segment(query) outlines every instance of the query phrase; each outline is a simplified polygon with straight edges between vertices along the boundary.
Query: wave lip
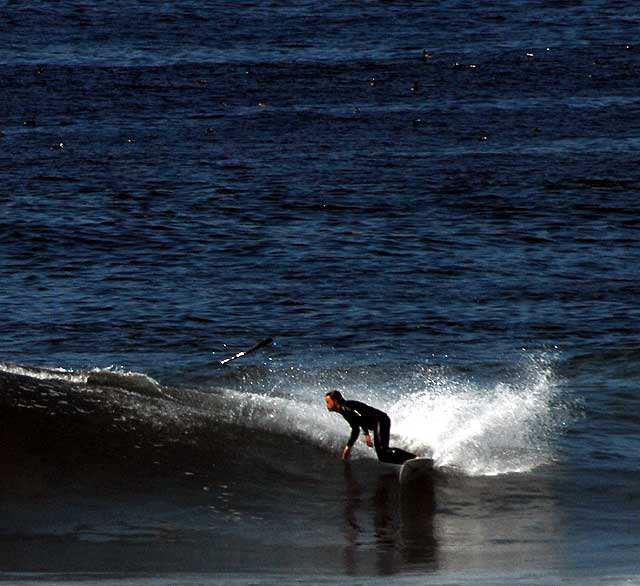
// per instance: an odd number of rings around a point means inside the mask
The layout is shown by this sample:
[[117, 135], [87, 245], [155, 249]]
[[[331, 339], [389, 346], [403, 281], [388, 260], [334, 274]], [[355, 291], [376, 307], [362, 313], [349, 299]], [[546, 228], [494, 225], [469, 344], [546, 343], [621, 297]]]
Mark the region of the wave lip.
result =
[[46, 381], [60, 381], [127, 390], [138, 394], [159, 397], [166, 397], [161, 384], [146, 374], [127, 371], [113, 366], [106, 368], [96, 368], [86, 371], [76, 371], [63, 368], [50, 368], [20, 365], [0, 362], [0, 371]]
[[95, 369], [89, 372], [86, 377], [86, 383], [91, 385], [113, 387], [129, 390], [138, 394], [154, 397], [165, 397], [161, 384], [157, 381], [145, 374], [141, 373], [118, 370], [112, 367], [105, 369]]

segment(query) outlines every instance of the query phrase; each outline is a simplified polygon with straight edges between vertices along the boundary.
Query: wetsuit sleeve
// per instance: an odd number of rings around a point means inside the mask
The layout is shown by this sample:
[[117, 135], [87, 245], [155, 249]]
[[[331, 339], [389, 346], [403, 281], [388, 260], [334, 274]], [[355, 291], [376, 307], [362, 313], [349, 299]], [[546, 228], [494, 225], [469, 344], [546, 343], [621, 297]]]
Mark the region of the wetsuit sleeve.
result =
[[351, 432], [347, 445], [351, 448], [355, 443], [359, 435], [359, 425], [357, 424], [351, 423]]

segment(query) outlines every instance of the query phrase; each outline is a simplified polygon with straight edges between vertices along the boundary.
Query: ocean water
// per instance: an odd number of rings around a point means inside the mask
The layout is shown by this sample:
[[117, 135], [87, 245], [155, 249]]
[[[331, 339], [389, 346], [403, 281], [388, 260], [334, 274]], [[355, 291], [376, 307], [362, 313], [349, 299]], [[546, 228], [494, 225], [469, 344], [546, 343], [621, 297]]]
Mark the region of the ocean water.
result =
[[[0, 526], [0, 583], [51, 585], [385, 584], [422, 585], [634, 585], [640, 583], [640, 349], [640, 214], [640, 7], [628, 0], [597, 0], [415, 3], [398, 0], [352, 3], [278, 0], [149, 2], [0, 2]], [[380, 463], [362, 441], [347, 464], [339, 456], [350, 430], [343, 419], [326, 411], [322, 395], [331, 388], [385, 410], [392, 419], [392, 444], [434, 459], [435, 471], [417, 484], [400, 484], [398, 467]], [[269, 337], [273, 343], [223, 365], [219, 362]]]

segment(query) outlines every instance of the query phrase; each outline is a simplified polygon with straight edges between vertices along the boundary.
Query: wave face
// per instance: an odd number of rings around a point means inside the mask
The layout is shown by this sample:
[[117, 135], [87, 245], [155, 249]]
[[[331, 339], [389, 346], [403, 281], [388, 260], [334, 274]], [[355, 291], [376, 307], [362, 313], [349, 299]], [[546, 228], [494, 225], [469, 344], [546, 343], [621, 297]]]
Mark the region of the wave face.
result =
[[[447, 557], [452, 543], [472, 545], [487, 516], [495, 522], [492, 539], [502, 544], [504, 563], [528, 540], [532, 522], [554, 536], [560, 531], [546, 469], [553, 465], [564, 424], [576, 414], [572, 404], [563, 398], [551, 356], [527, 357], [499, 382], [475, 382], [441, 368], [380, 363], [350, 368], [331, 366], [293, 368], [270, 364], [237, 364], [196, 385], [165, 385], [147, 375], [110, 368], [80, 371], [9, 364], [0, 365], [0, 467], [5, 516], [0, 529], [0, 544], [34, 543], [52, 571], [113, 571], [113, 559], [122, 556], [125, 571], [138, 572], [150, 562], [157, 571], [244, 571], [250, 558], [252, 571], [286, 571], [294, 562], [299, 571], [379, 573], [379, 567], [455, 568], [456, 558]], [[343, 418], [326, 410], [322, 396], [330, 388], [340, 388], [346, 397], [361, 400], [386, 410], [392, 418], [391, 443], [435, 459], [436, 472], [416, 483], [401, 485], [397, 466], [379, 463], [362, 441], [357, 443], [350, 463], [343, 464], [339, 457], [350, 430]], [[0, 556], [2, 567], [38, 570], [27, 548], [13, 546]], [[550, 555], [547, 540], [526, 545], [531, 555]], [[136, 553], [141, 545], [148, 551], [142, 559]], [[515, 517], [514, 506], [526, 505]]]
[[[97, 368], [83, 372], [3, 364], [0, 372], [2, 405], [11, 412], [11, 426], [14, 432], [31, 438], [30, 451], [45, 451], [55, 460], [74, 460], [91, 444], [108, 460], [139, 462], [141, 453], [157, 462], [147, 451], [162, 453], [165, 459], [175, 450], [180, 451], [181, 465], [202, 463], [207, 471], [225, 463], [233, 453], [248, 467], [271, 460], [274, 466], [303, 470], [307, 463], [289, 450], [290, 444], [310, 446], [326, 457], [337, 455], [350, 430], [344, 420], [324, 409], [323, 393], [337, 384], [346, 397], [361, 400], [385, 410], [392, 418], [392, 444], [435, 459], [437, 467], [452, 468], [466, 475], [481, 476], [530, 471], [554, 460], [554, 439], [569, 419], [570, 408], [562, 403], [550, 362], [540, 359], [525, 364], [516, 379], [487, 386], [427, 368], [417, 368], [389, 381], [379, 369], [368, 382], [356, 373], [357, 380], [330, 372], [265, 370], [262, 374], [246, 370], [240, 378], [254, 377], [248, 391], [229, 385], [206, 389], [168, 388], [144, 374]], [[375, 454], [359, 443], [353, 457], [375, 459]], [[59, 448], [72, 453], [51, 453], [62, 429], [65, 440]], [[40, 445], [34, 444], [33, 429], [37, 428]], [[92, 456], [96, 468], [102, 464]]]

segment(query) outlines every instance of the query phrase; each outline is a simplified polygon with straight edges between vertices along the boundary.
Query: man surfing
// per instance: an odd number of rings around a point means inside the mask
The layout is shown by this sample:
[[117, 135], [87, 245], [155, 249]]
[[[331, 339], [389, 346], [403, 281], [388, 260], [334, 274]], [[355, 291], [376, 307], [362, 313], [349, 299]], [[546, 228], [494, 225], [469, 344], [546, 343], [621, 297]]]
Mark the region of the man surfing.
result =
[[[374, 447], [379, 460], [386, 463], [401, 464], [417, 456], [401, 449], [389, 447], [390, 429], [391, 421], [386, 413], [360, 402], [351, 400], [347, 401], [338, 390], [331, 390], [325, 396], [327, 410], [341, 414], [351, 426], [351, 434], [342, 454], [342, 459], [347, 460], [362, 428], [367, 446]], [[374, 439], [372, 443], [370, 431], [373, 431]]]

